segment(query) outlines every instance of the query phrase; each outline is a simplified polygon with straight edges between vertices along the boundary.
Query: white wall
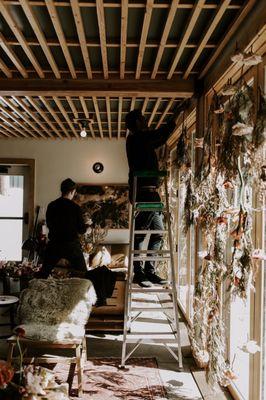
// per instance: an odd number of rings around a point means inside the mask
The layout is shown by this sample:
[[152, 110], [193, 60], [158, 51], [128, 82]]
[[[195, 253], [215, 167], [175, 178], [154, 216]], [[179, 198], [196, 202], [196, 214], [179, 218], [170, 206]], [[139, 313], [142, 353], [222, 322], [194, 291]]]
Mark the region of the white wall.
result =
[[[42, 213], [46, 208], [48, 203], [52, 200], [59, 196], [59, 189], [61, 181], [68, 177], [77, 182], [93, 184], [104, 183], [127, 183], [128, 175], [128, 168], [125, 150], [125, 140], [106, 139], [66, 140], [64, 141], [54, 140], [0, 139], [0, 158], [32, 158], [36, 160], [35, 193], [35, 204], [42, 206]], [[97, 161], [103, 162], [104, 170], [101, 174], [95, 174], [92, 169], [92, 165]]]

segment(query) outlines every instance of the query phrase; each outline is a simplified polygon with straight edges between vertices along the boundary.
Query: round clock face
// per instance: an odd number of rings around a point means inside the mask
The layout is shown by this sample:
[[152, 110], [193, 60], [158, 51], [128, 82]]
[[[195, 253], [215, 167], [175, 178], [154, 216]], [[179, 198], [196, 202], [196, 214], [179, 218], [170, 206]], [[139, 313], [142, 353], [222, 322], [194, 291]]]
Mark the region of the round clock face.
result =
[[93, 171], [96, 173], [101, 173], [104, 169], [104, 167], [102, 163], [101, 162], [98, 162], [94, 163], [93, 167]]

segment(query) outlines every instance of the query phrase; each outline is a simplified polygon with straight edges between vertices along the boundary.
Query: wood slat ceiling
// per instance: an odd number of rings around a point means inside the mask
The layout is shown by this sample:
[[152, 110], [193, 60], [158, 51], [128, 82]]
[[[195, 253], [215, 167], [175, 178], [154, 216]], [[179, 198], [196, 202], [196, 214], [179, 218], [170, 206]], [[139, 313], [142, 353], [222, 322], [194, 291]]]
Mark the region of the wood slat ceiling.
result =
[[[254, 5], [256, 1], [228, 0], [219, 1], [209, 0], [175, 0], [171, 1], [159, 0], [123, 0], [119, 1], [103, 0], [90, 1], [80, 0], [0, 0], [0, 137], [29, 137], [78, 138], [80, 129], [75, 120], [92, 118], [94, 123], [90, 125], [90, 136], [116, 138], [125, 137], [124, 115], [135, 107], [142, 109], [149, 121], [150, 127], [158, 127], [166, 122], [182, 99], [193, 94], [191, 83], [198, 77], [204, 77], [227, 42], [232, 37], [235, 29]], [[72, 83], [84, 79], [111, 82], [109, 90], [92, 91], [88, 89], [82, 91]], [[177, 90], [169, 95], [168, 90], [152, 91], [149, 95], [141, 82], [145, 82], [172, 81]], [[128, 81], [132, 88], [128, 93], [113, 91], [117, 79]], [[26, 90], [37, 82], [41, 80], [50, 92], [30, 93]], [[56, 90], [51, 80], [70, 83], [72, 91]], [[13, 91], [14, 85], [7, 89], [8, 84], [18, 80], [22, 81], [19, 92]], [[4, 87], [5, 91], [1, 90], [1, 80]]]

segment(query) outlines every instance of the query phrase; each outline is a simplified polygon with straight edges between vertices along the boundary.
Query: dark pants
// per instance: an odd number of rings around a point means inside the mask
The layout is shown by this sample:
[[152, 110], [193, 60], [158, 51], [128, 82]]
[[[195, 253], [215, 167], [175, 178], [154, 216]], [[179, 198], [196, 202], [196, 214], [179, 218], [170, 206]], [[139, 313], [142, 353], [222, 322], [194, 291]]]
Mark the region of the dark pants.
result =
[[78, 271], [85, 272], [87, 271], [86, 265], [82, 250], [79, 241], [73, 241], [75, 242], [62, 243], [48, 242], [45, 252], [44, 257], [43, 264], [42, 268], [40, 272], [40, 276], [44, 278], [48, 277], [52, 270], [56, 265], [61, 258], [68, 260], [70, 264], [70, 268], [72, 268]]
[[[161, 212], [140, 212], [137, 216], [135, 222], [135, 230], [164, 230], [163, 217]], [[151, 234], [148, 244], [148, 250], [157, 250], [161, 248], [162, 242], [162, 238], [163, 238], [161, 234]], [[143, 244], [146, 234], [136, 234], [135, 237], [134, 249], [140, 250]], [[144, 271], [147, 273], [155, 273], [155, 261], [145, 261]], [[139, 273], [142, 269], [142, 262], [138, 261], [134, 261], [134, 273]], [[151, 252], [150, 256], [155, 256]]]

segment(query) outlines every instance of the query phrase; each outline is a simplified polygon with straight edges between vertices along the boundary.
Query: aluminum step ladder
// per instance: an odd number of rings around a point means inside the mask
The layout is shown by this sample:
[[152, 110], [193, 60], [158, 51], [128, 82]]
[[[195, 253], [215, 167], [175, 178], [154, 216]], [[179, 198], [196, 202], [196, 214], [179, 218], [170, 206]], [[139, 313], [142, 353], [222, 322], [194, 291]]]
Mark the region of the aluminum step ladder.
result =
[[[131, 212], [130, 233], [129, 258], [128, 276], [126, 284], [125, 296], [124, 323], [121, 368], [125, 367], [126, 362], [139, 346], [144, 343], [160, 343], [164, 345], [178, 363], [179, 368], [183, 369], [181, 346], [180, 336], [179, 315], [177, 299], [177, 287], [174, 268], [173, 243], [172, 238], [167, 179], [167, 171], [139, 171], [134, 173], [133, 194], [133, 199]], [[169, 283], [163, 287], [157, 285], [147, 288], [143, 288], [133, 284], [134, 266], [134, 261], [162, 261], [167, 261], [168, 265], [168, 269]], [[165, 200], [165, 204], [161, 202], [136, 202], [137, 186], [137, 182], [138, 178], [162, 178], [164, 183]], [[132, 323], [142, 316], [144, 312], [154, 312], [156, 311], [165, 314], [171, 328], [170, 332], [135, 332], [131, 331], [131, 327]], [[161, 211], [164, 215], [167, 229], [162, 231], [154, 230], [135, 230], [135, 222], [137, 215], [141, 212], [147, 212], [150, 211]], [[134, 250], [134, 242], [136, 234], [167, 234], [168, 246], [168, 250]], [[143, 306], [139, 307], [133, 306], [132, 295], [139, 293], [152, 294], [167, 293], [169, 296], [168, 305], [164, 308], [162, 302], [156, 307]], [[127, 343], [135, 343], [135, 346], [127, 353]], [[177, 355], [168, 344], [177, 344]], [[141, 302], [145, 304], [145, 298]], [[173, 316], [168, 314], [172, 311]]]

